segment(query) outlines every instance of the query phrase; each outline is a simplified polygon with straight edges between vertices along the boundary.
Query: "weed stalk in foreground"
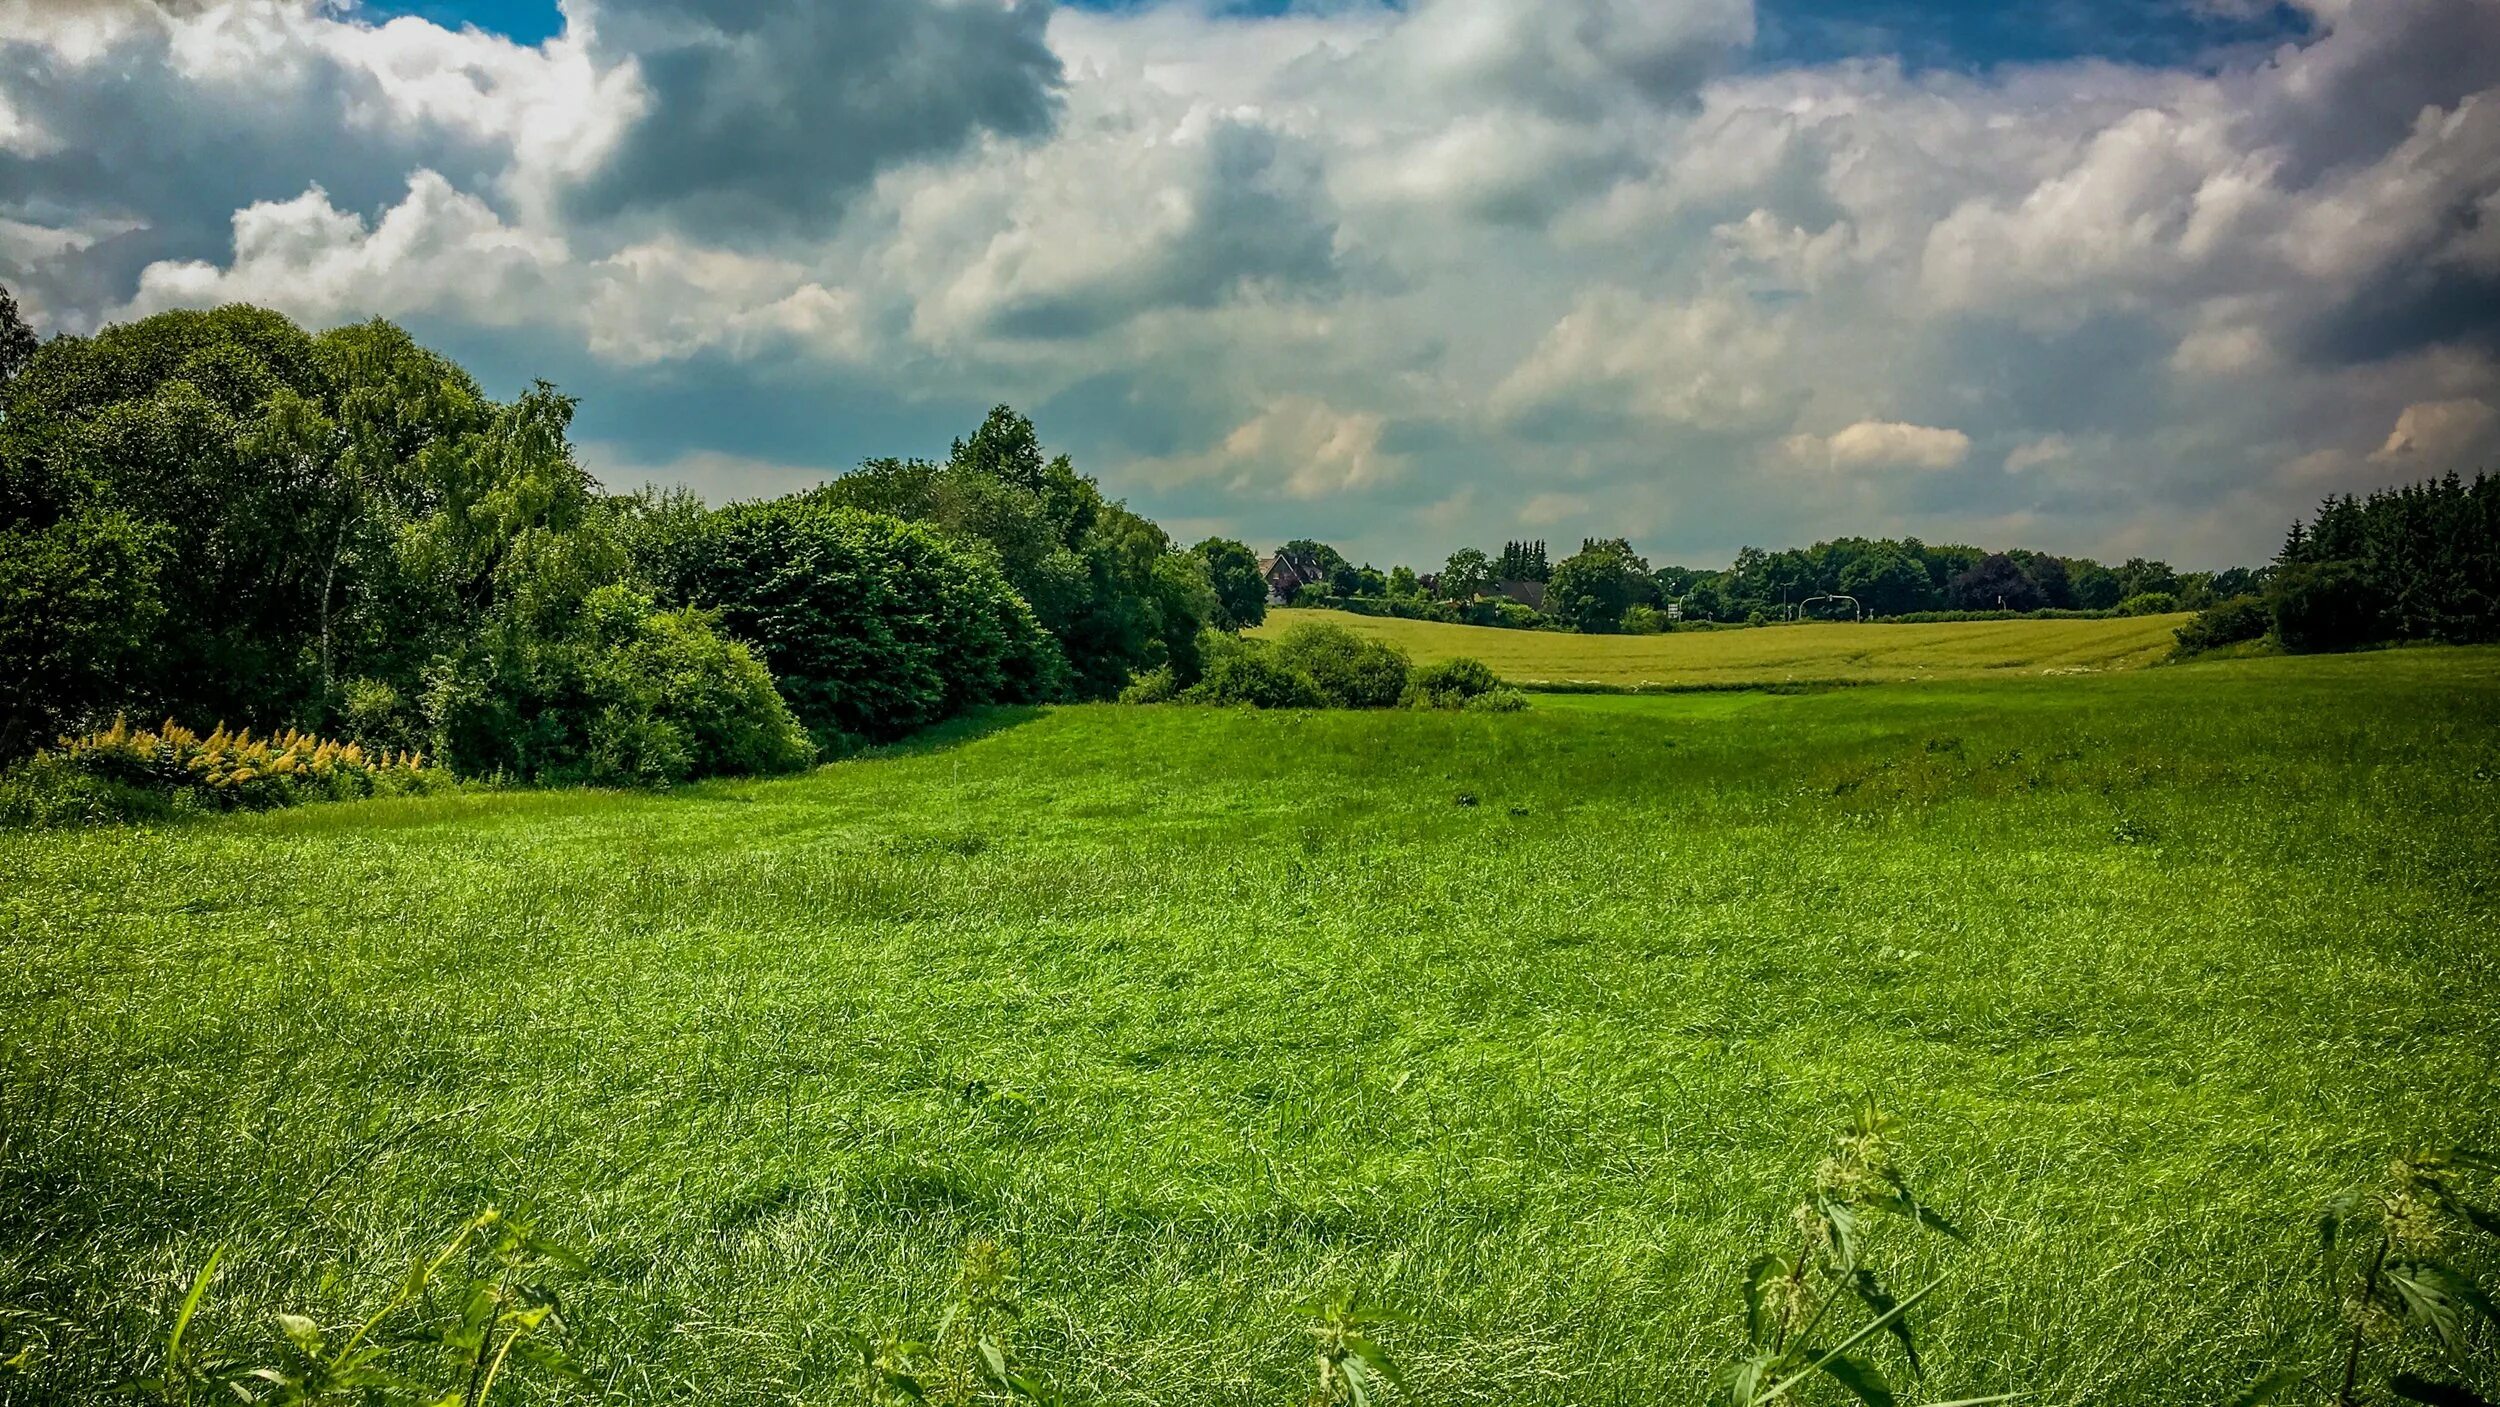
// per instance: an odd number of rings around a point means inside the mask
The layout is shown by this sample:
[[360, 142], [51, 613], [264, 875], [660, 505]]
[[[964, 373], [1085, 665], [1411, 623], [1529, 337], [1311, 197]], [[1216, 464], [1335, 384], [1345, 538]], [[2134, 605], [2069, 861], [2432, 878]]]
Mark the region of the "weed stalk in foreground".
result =
[[[2320, 1216], [2320, 1246], [2348, 1328], [2332, 1376], [2335, 1407], [2354, 1407], [2375, 1397], [2365, 1389], [2375, 1359], [2401, 1355], [2408, 1336], [2432, 1352], [2443, 1373], [2437, 1378], [2412, 1371], [2393, 1371], [2384, 1381], [2385, 1392], [2397, 1399], [2437, 1407], [2494, 1407], [2488, 1399], [2455, 1378], [2469, 1370], [2469, 1320], [2500, 1321], [2492, 1299], [2452, 1254], [2481, 1235], [2500, 1237], [2500, 1214], [2468, 1199], [2464, 1186], [2471, 1173], [2500, 1171], [2500, 1162], [2475, 1153], [2414, 1153], [2391, 1162], [2387, 1176], [2375, 1187], [2347, 1191], [2331, 1201]], [[2285, 1366], [2262, 1378], [2235, 1398], [2232, 1407], [2256, 1407], [2291, 1392], [2307, 1376], [2296, 1366]]]
[[124, 1384], [126, 1393], [176, 1407], [210, 1399], [284, 1407], [338, 1407], [379, 1401], [421, 1403], [429, 1407], [483, 1407], [507, 1371], [520, 1364], [575, 1382], [581, 1371], [550, 1340], [560, 1328], [557, 1298], [539, 1278], [551, 1271], [583, 1269], [580, 1256], [536, 1232], [526, 1220], [488, 1208], [465, 1221], [433, 1255], [417, 1258], [382, 1306], [352, 1326], [325, 1327], [307, 1315], [278, 1314], [275, 1364], [206, 1361], [188, 1334], [226, 1250], [220, 1246], [194, 1278], [170, 1325], [157, 1372]]
[[[1910, 1312], [1939, 1288], [1941, 1277], [1896, 1297], [1864, 1259], [1872, 1215], [1890, 1216], [1957, 1242], [1967, 1242], [1963, 1231], [1911, 1193], [1891, 1140], [1893, 1121], [1867, 1099], [1816, 1171], [1816, 1188], [1795, 1210], [1796, 1250], [1763, 1254], [1750, 1265], [1743, 1290], [1751, 1353], [1722, 1374], [1735, 1407], [1759, 1407], [1786, 1397], [1818, 1377], [1827, 1378], [1872, 1407], [1895, 1407], [1895, 1386], [1868, 1347], [1882, 1335], [1895, 1341], [1911, 1378], [1923, 1372]], [[2011, 1399], [2011, 1394], [1940, 1404], [1936, 1407], [1968, 1407]]]

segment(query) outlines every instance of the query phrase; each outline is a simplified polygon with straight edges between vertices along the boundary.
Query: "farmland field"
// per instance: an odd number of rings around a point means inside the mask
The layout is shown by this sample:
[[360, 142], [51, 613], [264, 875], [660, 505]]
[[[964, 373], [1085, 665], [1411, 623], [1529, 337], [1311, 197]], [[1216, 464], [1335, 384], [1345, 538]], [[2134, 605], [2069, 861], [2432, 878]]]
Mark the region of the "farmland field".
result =
[[1422, 663], [1464, 654], [1480, 659], [1505, 679], [1524, 684], [1576, 681], [1614, 685], [1757, 686], [1950, 679], [2009, 674], [2083, 673], [2138, 668], [2167, 656], [2184, 614], [2093, 620], [2016, 620], [1926, 624], [1830, 623], [1648, 635], [1601, 635], [1500, 629], [1359, 615], [1331, 610], [1278, 609], [1257, 634], [1272, 635], [1301, 621], [1328, 622], [1392, 640]]
[[[2314, 1275], [2314, 1207], [2411, 1144], [2500, 1143], [2500, 649], [2433, 649], [2139, 669], [2170, 621], [2067, 622], [1989, 668], [1930, 641], [2026, 627], [1812, 627], [1618, 640], [1518, 633], [1504, 675], [1773, 680], [1851, 655], [1866, 672], [1992, 675], [1805, 694], [1540, 697], [1525, 714], [1269, 713], [1107, 705], [1004, 713], [802, 777], [642, 795], [540, 792], [411, 798], [138, 829], [0, 833], [0, 1360], [0, 1402], [102, 1400], [214, 1246], [230, 1247], [191, 1331], [220, 1355], [259, 1352], [274, 1310], [344, 1321], [466, 1212], [525, 1203], [591, 1262], [566, 1288], [569, 1348], [619, 1402], [851, 1402], [832, 1331], [926, 1326], [972, 1237], [1014, 1246], [1025, 1271], [1024, 1351], [1078, 1403], [1281, 1404], [1307, 1390], [1300, 1301], [1350, 1286], [1415, 1314], [1381, 1335], [1410, 1373], [1394, 1403], [1696, 1403], [1741, 1341], [1738, 1275], [1776, 1243], [1834, 1128], [1867, 1093], [1898, 1117], [1913, 1178], [1972, 1240], [1885, 1243], [1886, 1265], [1951, 1276], [1926, 1311], [1927, 1399], [2020, 1389], [2040, 1403], [2217, 1403], [2278, 1354], [2322, 1354], [2336, 1322]], [[1434, 628], [1364, 620], [1430, 658]]]

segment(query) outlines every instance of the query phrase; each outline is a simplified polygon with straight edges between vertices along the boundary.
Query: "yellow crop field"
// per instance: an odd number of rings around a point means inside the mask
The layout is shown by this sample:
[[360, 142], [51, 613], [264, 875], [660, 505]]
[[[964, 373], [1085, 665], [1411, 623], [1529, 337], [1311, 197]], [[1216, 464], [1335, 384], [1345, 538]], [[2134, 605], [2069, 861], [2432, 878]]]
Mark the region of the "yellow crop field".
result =
[[1365, 616], [1331, 610], [1277, 609], [1255, 634], [1269, 637], [1298, 622], [1329, 622], [1394, 641], [1421, 663], [1463, 655], [1481, 660], [1505, 679], [1523, 685], [1570, 683], [1666, 687], [1849, 683], [2115, 671], [2143, 667], [2166, 656], [2185, 614], [2097, 620], [2016, 620], [1925, 624], [1817, 623], [1655, 635], [1594, 635], [1505, 629]]

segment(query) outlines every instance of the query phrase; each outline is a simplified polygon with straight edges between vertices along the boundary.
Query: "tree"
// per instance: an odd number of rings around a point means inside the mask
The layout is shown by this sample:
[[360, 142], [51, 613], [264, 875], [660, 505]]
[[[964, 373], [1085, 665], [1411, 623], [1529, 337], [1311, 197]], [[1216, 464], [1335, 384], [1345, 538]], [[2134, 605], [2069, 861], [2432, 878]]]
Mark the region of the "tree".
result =
[[1208, 622], [1216, 628], [1236, 632], [1261, 625], [1265, 617], [1268, 587], [1255, 554], [1244, 544], [1234, 540], [1210, 537], [1190, 550], [1205, 566], [1208, 583], [1214, 594], [1214, 608]]
[[1418, 576], [1410, 567], [1401, 564], [1393, 567], [1388, 576], [1386, 586], [1386, 595], [1393, 599], [1410, 600], [1422, 598], [1423, 593]]
[[862, 739], [886, 740], [985, 703], [1046, 700], [1060, 688], [1063, 666], [1058, 649], [991, 561], [923, 525], [798, 497], [731, 506], [708, 517], [678, 577], [663, 584], [669, 598], [716, 612], [723, 630], [757, 646], [780, 691], [822, 747], [839, 753]]
[[2180, 587], [2178, 576], [2167, 563], [2138, 557], [2130, 559], [2117, 570], [2121, 599], [2146, 594], [2176, 594]]
[[2075, 559], [2069, 562], [2072, 591], [2077, 606], [2084, 609], [2103, 610], [2114, 608], [2125, 596], [2124, 585], [2118, 574], [2097, 562], [2089, 559]]
[[1989, 555], [1967, 570], [1955, 576], [1949, 589], [1949, 600], [1959, 609], [1983, 611], [1998, 610], [2025, 612], [2039, 609], [2045, 604], [2037, 586], [2011, 557], [1999, 553]]
[[34, 330], [23, 321], [14, 297], [5, 286], [0, 286], [0, 392], [4, 392], [6, 388], [39, 347], [39, 340]]
[[1005, 406], [994, 409], [970, 439], [956, 441], [947, 464], [878, 459], [810, 493], [821, 504], [865, 509], [925, 522], [959, 542], [987, 544], [1044, 629], [1057, 639], [1067, 664], [1070, 691], [1083, 698], [1114, 698], [1135, 674], [1168, 661], [1175, 640], [1193, 640], [1202, 621], [1178, 616], [1195, 594], [1170, 591], [1169, 573], [1157, 565], [1174, 548], [1161, 529], [1101, 494], [1095, 481], [1078, 473], [1065, 454], [1044, 460], [1032, 422]]
[[1605, 633], [1619, 630], [1625, 611], [1635, 602], [1636, 583], [1646, 578], [1648, 564], [1633, 553], [1625, 539], [1592, 541], [1553, 569], [1546, 596], [1546, 612], [1587, 633]]
[[1328, 544], [1308, 539], [1294, 539], [1279, 549], [1279, 555], [1295, 562], [1323, 581], [1331, 580], [1336, 573], [1349, 568], [1350, 564], [1338, 551]]
[[1020, 488], [1039, 493], [1045, 484], [1046, 465], [1033, 423], [1004, 404], [994, 407], [969, 440], [959, 439], [952, 443], [950, 462]]
[[2055, 609], [2070, 609], [2076, 604], [2072, 580], [2063, 559], [2047, 553], [2016, 551], [2006, 554], [2014, 559], [2031, 581], [2045, 607]]
[[1929, 608], [1936, 596], [1924, 565], [1895, 549], [1886, 549], [1856, 558], [1841, 574], [1837, 583], [1840, 592], [1855, 597], [1871, 615], [1894, 615]]
[[1484, 551], [1471, 547], [1460, 549], [1448, 558], [1438, 580], [1438, 592], [1443, 598], [1462, 602], [1473, 599], [1488, 590], [1496, 581], [1493, 562]]

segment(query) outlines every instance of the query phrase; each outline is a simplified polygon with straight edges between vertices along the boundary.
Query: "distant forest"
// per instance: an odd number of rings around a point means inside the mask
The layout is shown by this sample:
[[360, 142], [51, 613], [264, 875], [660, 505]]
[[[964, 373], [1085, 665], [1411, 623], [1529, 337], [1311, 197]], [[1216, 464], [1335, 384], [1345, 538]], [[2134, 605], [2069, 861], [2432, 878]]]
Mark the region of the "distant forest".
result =
[[1652, 564], [1623, 539], [1584, 539], [1577, 552], [1554, 563], [1543, 541], [1509, 541], [1496, 553], [1462, 547], [1433, 572], [1355, 566], [1327, 544], [1299, 539], [1278, 550], [1307, 580], [1293, 594], [1299, 604], [1490, 625], [1632, 633], [1809, 619], [1926, 620], [2028, 616], [2199, 614], [2181, 635], [2189, 652], [2267, 637], [2288, 649], [2336, 649], [2389, 641], [2473, 642], [2500, 639], [2500, 479], [2451, 475], [2439, 480], [2324, 501], [2313, 519], [2295, 523], [2274, 563], [2209, 572], [2178, 571], [2165, 562], [2137, 557], [2118, 564], [2021, 548], [1998, 551], [1909, 539], [1847, 537], [1779, 551], [1745, 546], [1723, 570]]

